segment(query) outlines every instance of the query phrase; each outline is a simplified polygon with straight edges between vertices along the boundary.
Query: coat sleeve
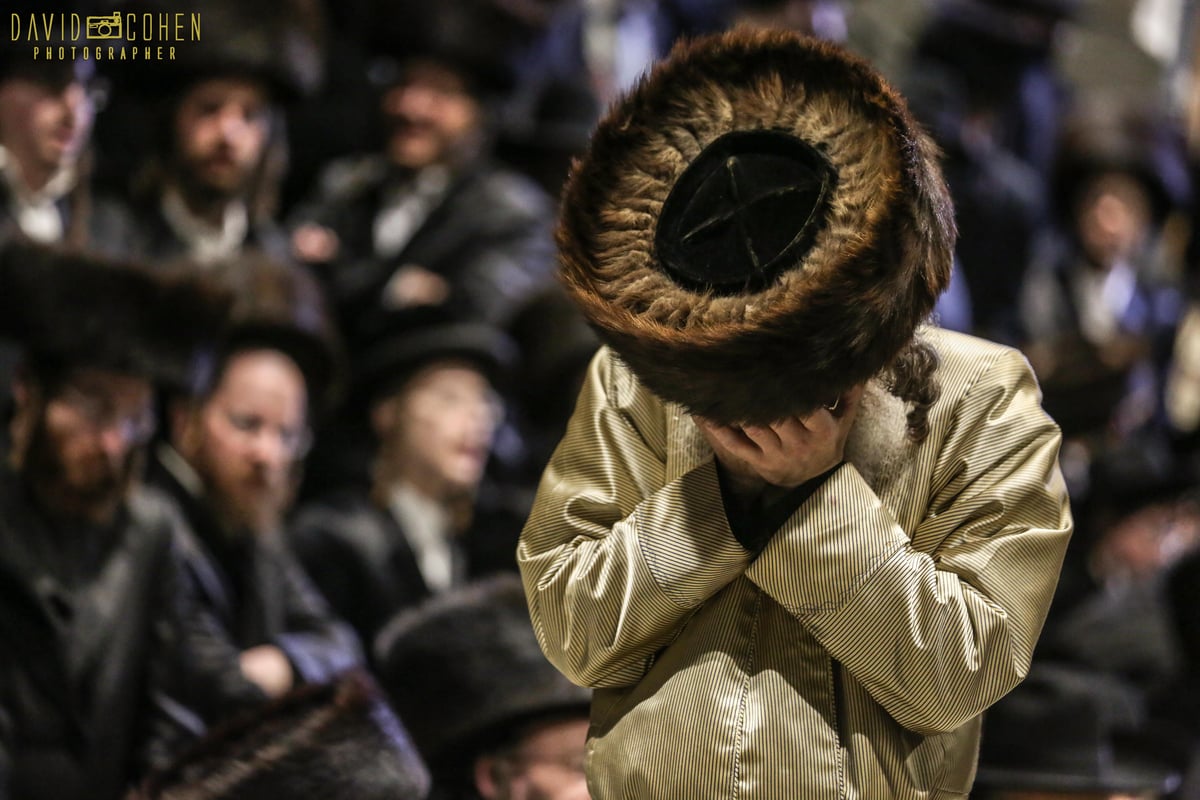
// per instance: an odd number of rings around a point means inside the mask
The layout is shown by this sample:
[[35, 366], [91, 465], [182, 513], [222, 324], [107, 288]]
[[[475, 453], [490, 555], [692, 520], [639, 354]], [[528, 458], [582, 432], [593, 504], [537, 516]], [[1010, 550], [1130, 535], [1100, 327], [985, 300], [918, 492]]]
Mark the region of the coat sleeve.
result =
[[319, 592], [312, 584], [295, 557], [282, 542], [276, 542], [271, 549], [271, 557], [275, 562], [283, 596], [285, 623], [285, 631], [275, 637], [274, 643], [284, 651], [299, 676], [306, 682], [323, 682], [350, 668], [364, 665], [364, 657], [357, 635], [349, 625], [335, 615]]
[[574, 416], [541, 481], [529, 520], [522, 531], [517, 555], [537, 636], [547, 657], [572, 681], [589, 687], [615, 687], [635, 683], [693, 610], [743, 572], [750, 557], [730, 533], [712, 460], [665, 483], [665, 408], [642, 388], [627, 392], [619, 388], [626, 370], [603, 348], [591, 364]]
[[144, 771], [166, 768], [181, 751], [204, 735], [210, 725], [265, 702], [266, 697], [260, 688], [245, 678], [240, 669], [239, 653], [218, 620], [211, 614], [197, 596], [186, 566], [185, 523], [173, 512], [167, 515], [171, 531], [161, 569], [156, 571], [156, 612], [151, 633], [148, 668], [147, 707], [138, 755], [139, 768]]
[[[746, 575], [791, 612], [902, 726], [923, 734], [951, 731], [980, 713], [1024, 678], [1051, 600], [1072, 527], [1066, 491], [1058, 468], [1059, 430], [1040, 408], [1038, 387], [1025, 359], [1006, 349], [990, 359], [955, 405], [938, 453], [920, 458], [914, 469], [928, 469], [926, 457], [934, 459], [927, 511], [910, 538], [852, 465], [844, 465], [782, 526]], [[917, 550], [913, 542], [937, 543]]]
[[8, 800], [11, 769], [11, 758], [10, 753], [12, 744], [11, 723], [8, 713], [4, 706], [0, 704], [0, 800]]

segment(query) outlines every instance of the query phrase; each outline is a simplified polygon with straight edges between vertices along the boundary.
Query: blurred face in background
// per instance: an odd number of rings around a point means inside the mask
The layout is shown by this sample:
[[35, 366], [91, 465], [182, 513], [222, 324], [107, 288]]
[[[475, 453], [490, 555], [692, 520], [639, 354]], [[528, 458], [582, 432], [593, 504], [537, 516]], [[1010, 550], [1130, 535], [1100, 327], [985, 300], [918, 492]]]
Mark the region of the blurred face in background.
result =
[[70, 374], [59, 384], [46, 390], [32, 381], [19, 380], [15, 389], [16, 411], [12, 423], [12, 459], [15, 467], [22, 472], [44, 509], [55, 516], [101, 524], [111, 522], [135, 478], [145, 446], [155, 429], [152, 385], [145, 379], [98, 369], [82, 369]]
[[11, 76], [0, 80], [0, 142], [19, 166], [23, 180], [31, 191], [40, 190], [59, 170], [73, 166], [83, 150], [91, 132], [94, 108], [89, 90], [82, 80], [68, 74], [59, 77]]
[[387, 128], [387, 154], [393, 164], [402, 169], [415, 171], [433, 165], [456, 164], [477, 152], [482, 139], [483, 123], [483, 109], [460, 74], [447, 67], [431, 61], [416, 61], [406, 65], [398, 82], [385, 92], [381, 101], [381, 108]]
[[1145, 246], [1152, 228], [1151, 202], [1144, 187], [1133, 175], [1119, 172], [1108, 172], [1093, 178], [1082, 191], [1076, 209], [1076, 222], [1080, 243], [1089, 261], [1096, 266], [1105, 269], [1134, 256]]
[[588, 722], [586, 717], [574, 717], [535, 723], [526, 729], [515, 746], [507, 752], [482, 757], [476, 761], [476, 787], [484, 800], [589, 800], [584, 768]]
[[308, 442], [306, 385], [302, 373], [292, 360], [276, 350], [256, 349], [236, 353], [228, 359], [214, 393], [187, 414], [176, 434], [176, 448], [203, 480], [212, 506], [229, 531], [267, 532], [278, 526], [292, 498], [296, 464], [307, 452]]
[[383, 468], [389, 475], [434, 499], [443, 500], [475, 491], [482, 479], [503, 410], [500, 399], [485, 376], [475, 366], [463, 361], [436, 361], [417, 370], [398, 392], [378, 402], [373, 411], [373, 421], [382, 445]]
[[203, 80], [189, 87], [177, 105], [174, 120], [176, 152], [186, 190], [202, 192], [206, 197], [228, 199], [239, 196], [248, 189], [264, 158], [270, 135], [270, 97], [260, 82], [245, 78], [225, 77]]

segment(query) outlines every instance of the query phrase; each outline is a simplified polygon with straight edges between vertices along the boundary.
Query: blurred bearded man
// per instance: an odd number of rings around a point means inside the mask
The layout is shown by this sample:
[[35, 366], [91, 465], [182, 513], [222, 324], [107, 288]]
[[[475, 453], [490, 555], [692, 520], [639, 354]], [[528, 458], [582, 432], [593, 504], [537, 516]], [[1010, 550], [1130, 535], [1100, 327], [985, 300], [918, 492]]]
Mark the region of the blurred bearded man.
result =
[[277, 197], [285, 166], [286, 137], [283, 108], [319, 83], [321, 57], [313, 29], [319, 24], [288, 5], [268, 9], [224, 0], [205, 5], [205, 37], [181, 51], [180, 58], [159, 70], [133, 74], [126, 85], [142, 92], [155, 113], [155, 135], [149, 159], [139, 167], [124, 197], [106, 197], [97, 207], [92, 228], [103, 252], [143, 258], [153, 263], [181, 258], [209, 266], [252, 249], [278, 259], [287, 258], [287, 243], [275, 220]]
[[320, 402], [335, 371], [334, 347], [322, 325], [321, 298], [316, 285], [294, 270], [267, 260], [244, 258], [226, 265], [242, 303], [235, 306], [232, 323], [218, 354], [214, 380], [198, 394], [172, 401], [169, 440], [158, 446], [149, 480], [176, 500], [190, 526], [186, 563], [202, 602], [221, 623], [231, 643], [240, 651], [241, 672], [271, 697], [280, 696], [299, 683], [324, 681], [362, 661], [359, 643], [349, 626], [336, 619], [290, 552], [282, 536], [283, 518], [291, 503], [310, 438], [310, 405]]
[[471, 320], [504, 327], [525, 302], [552, 282], [552, 203], [533, 181], [499, 164], [491, 152], [496, 113], [516, 81], [508, 48], [514, 23], [497, 4], [484, 0], [457, 0], [420, 7], [379, 5], [373, 35], [382, 52], [402, 57], [381, 67], [380, 119], [386, 138], [379, 152], [346, 157], [328, 166], [311, 198], [294, 211], [293, 247], [298, 258], [312, 265], [326, 283], [350, 350], [373, 345], [390, 312], [446, 302]]
[[[0, 765], [9, 764], [8, 774], [0, 774], [0, 796], [56, 800], [117, 799], [139, 769], [203, 729], [204, 723], [263, 698], [258, 690], [236, 673], [235, 654], [214, 636], [185, 589], [175, 547], [180, 521], [167, 502], [139, 485], [140, 467], [155, 427], [154, 384], [181, 384], [190, 381], [203, 330], [213, 331], [222, 306], [193, 283], [160, 281], [143, 270], [103, 263], [85, 256], [15, 245], [0, 254], [0, 335], [10, 335], [22, 345], [23, 358], [12, 390], [8, 461], [0, 470]], [[192, 709], [180, 717], [164, 709]]]

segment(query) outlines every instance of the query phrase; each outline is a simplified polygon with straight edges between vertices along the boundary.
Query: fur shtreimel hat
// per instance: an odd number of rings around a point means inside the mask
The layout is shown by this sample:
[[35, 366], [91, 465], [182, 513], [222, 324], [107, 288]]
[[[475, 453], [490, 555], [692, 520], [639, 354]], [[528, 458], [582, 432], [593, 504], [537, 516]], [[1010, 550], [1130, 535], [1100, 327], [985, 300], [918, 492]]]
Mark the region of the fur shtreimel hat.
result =
[[358, 800], [420, 800], [426, 797], [431, 781], [405, 730], [372, 680], [365, 672], [348, 672], [331, 684], [305, 686], [244, 716], [229, 721], [215, 729], [170, 767], [147, 778], [128, 800], [291, 800], [295, 798], [354, 798]]
[[97, 368], [139, 375], [170, 388], [188, 391], [207, 379], [207, 372], [231, 302], [228, 293], [208, 279], [193, 273], [153, 272], [138, 265], [114, 262], [70, 250], [14, 242], [0, 249], [0, 335], [19, 342], [36, 368]]
[[536, 640], [520, 580], [515, 575], [503, 574], [437, 597], [412, 610], [403, 612], [381, 632], [376, 642], [378, 675], [394, 706], [436, 776], [439, 764], [459, 758], [473, 758], [482, 746], [537, 718], [570, 713], [586, 714], [591, 692], [572, 684], [547, 661]]
[[567, 185], [557, 234], [561, 276], [591, 324], [652, 392], [722, 423], [767, 423], [816, 408], [885, 369], [910, 340], [949, 282], [955, 231], [951, 203], [937, 163], [936, 148], [910, 115], [902, 99], [873, 68], [835, 45], [785, 32], [742, 29], [682, 43], [601, 121]]

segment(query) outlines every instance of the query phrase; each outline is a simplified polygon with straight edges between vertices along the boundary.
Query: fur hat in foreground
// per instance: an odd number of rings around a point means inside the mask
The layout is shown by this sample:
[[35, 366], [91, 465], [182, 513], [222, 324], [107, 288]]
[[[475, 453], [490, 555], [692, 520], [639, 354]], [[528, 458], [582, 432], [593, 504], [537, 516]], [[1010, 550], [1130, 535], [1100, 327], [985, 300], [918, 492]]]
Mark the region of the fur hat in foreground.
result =
[[138, 375], [172, 388], [189, 388], [204, 380], [231, 301], [227, 291], [200, 275], [152, 270], [136, 264], [115, 262], [67, 249], [15, 242], [0, 248], [0, 336], [15, 339], [38, 369], [96, 368]]
[[885, 369], [910, 340], [949, 281], [955, 233], [951, 203], [937, 163], [936, 148], [911, 117], [902, 99], [872, 67], [834, 45], [785, 32], [742, 29], [682, 43], [600, 122], [588, 151], [575, 166], [565, 192], [557, 236], [561, 276], [591, 324], [654, 393], [722, 423], [767, 423], [816, 408]]
[[515, 575], [501, 574], [437, 597], [397, 617], [376, 639], [377, 664], [381, 682], [435, 776], [448, 762], [474, 758], [483, 748], [516, 730], [522, 724], [557, 715], [586, 715], [591, 692], [569, 682], [543, 655], [532, 626], [520, 580]]
[[354, 798], [358, 800], [420, 800], [428, 795], [429, 777], [406, 732], [367, 673], [354, 671], [329, 684], [304, 686], [248, 714], [221, 725], [166, 770], [150, 776], [128, 800], [291, 800], [295, 798]]

